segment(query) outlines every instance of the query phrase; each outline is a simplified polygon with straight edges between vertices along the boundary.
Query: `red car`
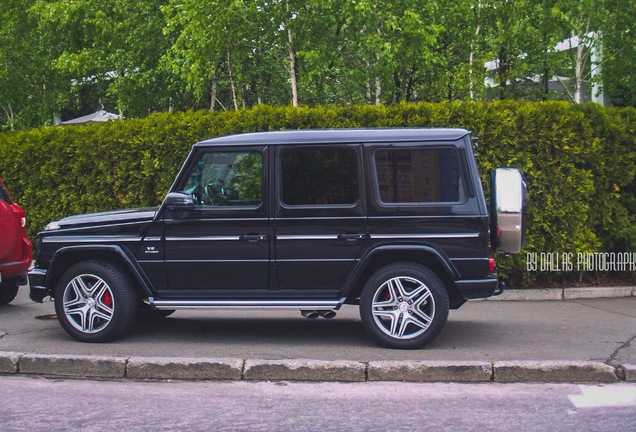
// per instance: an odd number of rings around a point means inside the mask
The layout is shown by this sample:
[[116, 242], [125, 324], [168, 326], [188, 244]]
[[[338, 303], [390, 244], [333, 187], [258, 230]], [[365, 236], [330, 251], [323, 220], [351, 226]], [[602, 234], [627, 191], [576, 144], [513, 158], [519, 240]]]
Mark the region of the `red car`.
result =
[[0, 177], [0, 305], [9, 304], [17, 295], [19, 286], [27, 281], [25, 277], [32, 262], [32, 244], [27, 238], [25, 213], [21, 207], [12, 201]]

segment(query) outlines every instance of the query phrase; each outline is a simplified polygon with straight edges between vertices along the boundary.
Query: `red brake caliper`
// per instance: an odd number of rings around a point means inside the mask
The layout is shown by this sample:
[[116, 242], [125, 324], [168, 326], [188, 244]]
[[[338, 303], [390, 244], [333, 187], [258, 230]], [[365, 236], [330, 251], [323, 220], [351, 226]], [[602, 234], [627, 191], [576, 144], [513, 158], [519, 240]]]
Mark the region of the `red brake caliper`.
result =
[[102, 303], [108, 307], [112, 307], [112, 303], [113, 303], [111, 294], [109, 293], [111, 292], [105, 291], [102, 297]]

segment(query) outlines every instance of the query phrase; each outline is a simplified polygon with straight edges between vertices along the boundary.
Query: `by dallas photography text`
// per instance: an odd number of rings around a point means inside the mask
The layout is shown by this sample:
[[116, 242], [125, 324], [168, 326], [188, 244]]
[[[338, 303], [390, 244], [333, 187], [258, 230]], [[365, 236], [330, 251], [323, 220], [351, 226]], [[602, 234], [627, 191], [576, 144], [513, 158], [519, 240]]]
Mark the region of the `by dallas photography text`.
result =
[[632, 272], [636, 271], [636, 252], [622, 252], [618, 253], [610, 252], [572, 253], [543, 252], [539, 253], [533, 252], [528, 252], [526, 260], [526, 268], [528, 272], [568, 272], [572, 271], [587, 272]]

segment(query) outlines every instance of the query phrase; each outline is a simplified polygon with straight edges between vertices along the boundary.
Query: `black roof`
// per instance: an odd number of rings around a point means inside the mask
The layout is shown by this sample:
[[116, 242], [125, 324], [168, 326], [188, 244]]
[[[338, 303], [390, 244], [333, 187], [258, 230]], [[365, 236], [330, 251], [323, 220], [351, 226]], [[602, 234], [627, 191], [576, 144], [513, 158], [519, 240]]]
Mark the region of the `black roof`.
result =
[[362, 143], [396, 141], [457, 141], [465, 136], [470, 132], [464, 129], [436, 128], [399, 128], [379, 129], [314, 129], [259, 132], [233, 135], [209, 139], [199, 142], [195, 146], [220, 145], [248, 145], [309, 143], [307, 144], [324, 143]]

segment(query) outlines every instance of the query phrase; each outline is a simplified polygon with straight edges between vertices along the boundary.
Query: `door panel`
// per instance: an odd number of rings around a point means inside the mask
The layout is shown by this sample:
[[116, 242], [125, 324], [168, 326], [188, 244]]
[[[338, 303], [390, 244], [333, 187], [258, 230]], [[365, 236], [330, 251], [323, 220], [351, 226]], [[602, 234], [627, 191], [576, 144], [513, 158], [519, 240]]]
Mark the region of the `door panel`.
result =
[[362, 165], [359, 145], [325, 145], [320, 147], [306, 146], [282, 146], [276, 149], [276, 171], [281, 174], [276, 178], [275, 255], [278, 289], [303, 291], [308, 295], [336, 295], [343, 287], [343, 283], [357, 260], [367, 240], [367, 222], [364, 211], [365, 203], [360, 180]]
[[254, 148], [245, 147], [239, 150], [227, 148], [202, 149], [195, 159], [182, 185], [177, 185], [177, 189], [191, 194], [195, 202], [195, 210], [165, 211], [165, 257], [167, 278], [169, 289], [163, 296], [177, 295], [183, 297], [230, 296], [240, 296], [248, 291], [265, 292], [269, 289], [270, 259], [270, 229], [267, 214], [268, 195], [265, 186], [266, 182], [263, 167], [267, 167], [267, 149], [262, 147]]

